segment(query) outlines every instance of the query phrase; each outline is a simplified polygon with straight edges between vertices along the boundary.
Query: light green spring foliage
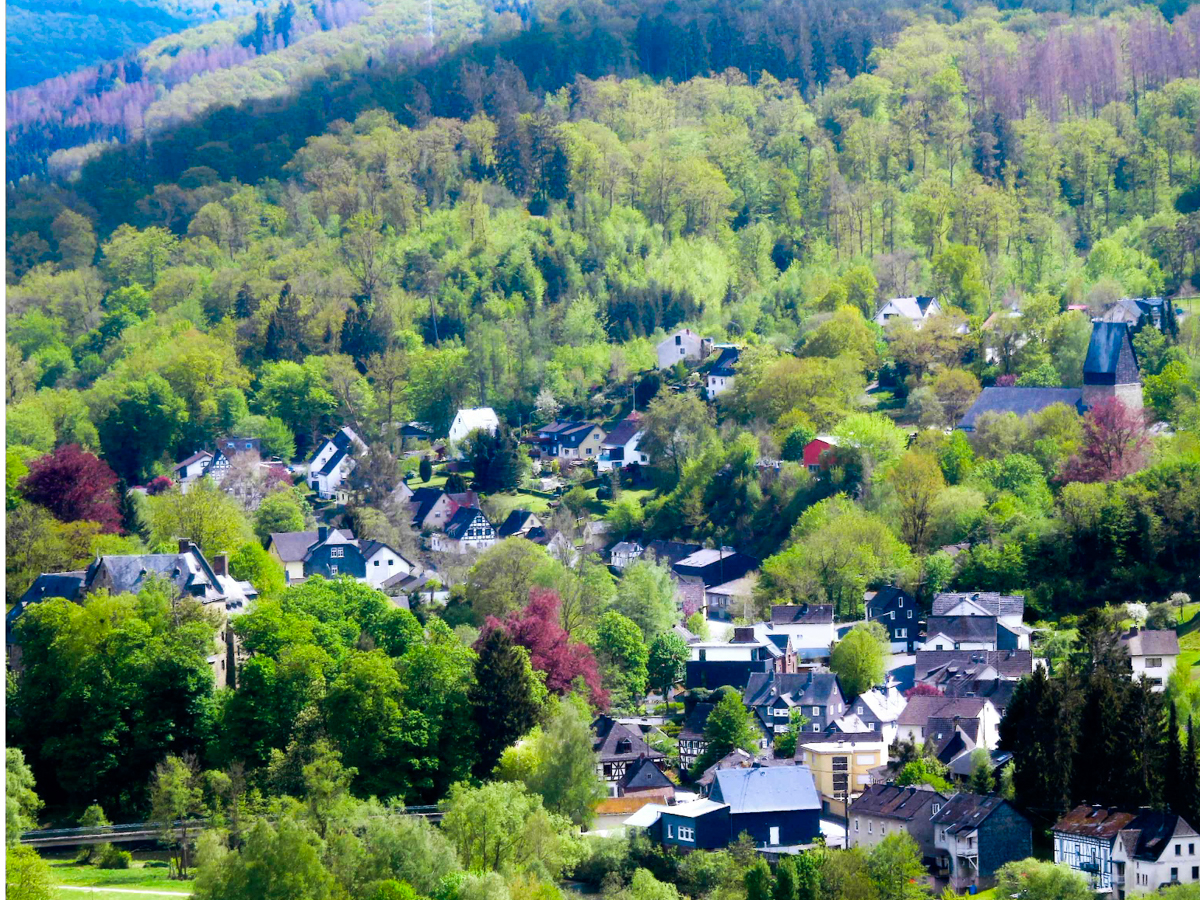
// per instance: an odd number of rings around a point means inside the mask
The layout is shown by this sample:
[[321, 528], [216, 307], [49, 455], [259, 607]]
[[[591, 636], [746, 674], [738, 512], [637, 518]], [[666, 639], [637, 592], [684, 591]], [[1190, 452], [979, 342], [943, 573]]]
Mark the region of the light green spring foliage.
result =
[[878, 621], [856, 625], [834, 646], [830, 661], [830, 668], [837, 675], [843, 691], [847, 697], [857, 696], [882, 682], [888, 650], [888, 636]]
[[6, 750], [6, 770], [5, 783], [6, 817], [5, 835], [9, 844], [15, 843], [22, 832], [37, 828], [37, 815], [43, 804], [36, 793], [33, 772], [27, 763], [21, 750], [9, 746]]
[[1094, 894], [1083, 875], [1063, 866], [1030, 858], [1005, 864], [997, 872], [997, 893], [1020, 900], [1085, 900]]

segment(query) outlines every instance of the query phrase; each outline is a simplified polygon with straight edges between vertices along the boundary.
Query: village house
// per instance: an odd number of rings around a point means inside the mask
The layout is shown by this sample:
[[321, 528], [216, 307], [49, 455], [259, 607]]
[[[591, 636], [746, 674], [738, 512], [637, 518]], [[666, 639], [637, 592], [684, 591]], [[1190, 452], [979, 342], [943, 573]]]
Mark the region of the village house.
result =
[[919, 785], [902, 787], [891, 784], [871, 784], [851, 803], [848, 814], [849, 825], [847, 846], [862, 847], [869, 850], [881, 842], [890, 834], [905, 831], [916, 841], [924, 858], [932, 861], [937, 852], [934, 841], [933, 818], [948, 801], [945, 796], [927, 785]]
[[803, 738], [795, 753], [796, 762], [809, 767], [812, 772], [824, 811], [835, 816], [844, 816], [848, 807], [873, 781], [872, 770], [885, 765], [888, 760], [888, 745], [878, 734], [826, 734]]
[[617, 797], [635, 797], [650, 802], [670, 803], [674, 801], [675, 793], [675, 785], [655, 762], [645, 757], [641, 757], [626, 767], [624, 775], [617, 781]]
[[867, 620], [877, 622], [883, 626], [888, 633], [891, 653], [911, 653], [920, 642], [921, 614], [917, 603], [911, 595], [896, 586], [885, 586], [877, 591], [865, 593], [865, 610]]
[[383, 542], [356, 539], [349, 529], [333, 529], [323, 526], [317, 529], [299, 532], [273, 533], [269, 535], [267, 550], [284, 568], [287, 584], [298, 583], [317, 575], [327, 578], [347, 576], [379, 588], [398, 575], [411, 576], [418, 567]]
[[836, 639], [836, 628], [834, 624], [833, 606], [828, 604], [805, 604], [795, 605], [774, 605], [771, 609], [771, 619], [766, 627], [771, 631], [788, 635], [797, 654], [808, 658], [812, 656], [828, 659], [832, 646]]
[[757, 569], [759, 563], [757, 559], [741, 553], [730, 547], [723, 546], [719, 548], [700, 548], [673, 563], [671, 567], [673, 572], [680, 577], [699, 581], [708, 586], [724, 585]]
[[502, 540], [509, 537], [517, 536], [528, 537], [534, 532], [544, 529], [544, 522], [530, 510], [517, 509], [511, 511], [500, 526], [496, 530], [497, 538]]
[[809, 671], [792, 674], [773, 672], [751, 674], [743, 694], [745, 705], [755, 714], [755, 718], [765, 735], [764, 746], [769, 746], [775, 735], [785, 732], [789, 727], [792, 709], [798, 710], [807, 720], [803, 727], [804, 732], [820, 733], [826, 731], [835, 720], [847, 713], [846, 699], [834, 673]]
[[849, 712], [865, 725], [865, 730], [878, 732], [890, 746], [897, 739], [899, 728], [899, 718], [909, 702], [892, 682], [882, 688], [876, 687], [860, 694], [848, 707]]
[[431, 549], [436, 552], [447, 552], [461, 555], [470, 552], [478, 552], [492, 547], [497, 541], [497, 533], [481, 510], [474, 507], [460, 506], [442, 531], [433, 533], [431, 537]]
[[6, 614], [6, 639], [9, 667], [20, 668], [20, 650], [14, 629], [15, 623], [32, 604], [55, 598], [79, 602], [92, 593], [103, 590], [112, 594], [139, 593], [151, 581], [166, 581], [178, 596], [198, 600], [206, 609], [218, 611], [222, 621], [215, 651], [207, 657], [218, 687], [225, 687], [236, 663], [237, 648], [236, 636], [228, 626], [229, 619], [246, 611], [258, 594], [249, 582], [236, 580], [229, 572], [227, 553], [214, 554], [210, 563], [193, 541], [180, 539], [177, 553], [100, 555], [83, 571], [41, 574]]
[[708, 718], [714, 708], [714, 703], [702, 702], [696, 704], [687, 716], [683, 727], [677, 737], [677, 745], [681, 770], [690, 770], [707, 749], [708, 744], [705, 732]]
[[661, 765], [665, 764], [666, 755], [649, 747], [639, 729], [626, 725], [607, 715], [599, 715], [591, 725], [594, 736], [593, 749], [597, 756], [597, 774], [608, 784], [610, 798], [618, 795], [618, 784], [629, 766], [644, 758]]
[[687, 688], [715, 688], [727, 685], [740, 689], [744, 688], [753, 673], [782, 673], [795, 672], [795, 657], [785, 636], [783, 648], [769, 638], [757, 635], [754, 626], [737, 626], [730, 641], [698, 641], [689, 645], [690, 657], [685, 664], [685, 684]]
[[1030, 857], [1032, 853], [1032, 828], [1030, 823], [1013, 805], [997, 795], [959, 793], [952, 796], [932, 819], [938, 874], [948, 878], [950, 887], [958, 892], [990, 886], [998, 869], [1005, 864]]
[[988, 651], [944, 651], [922, 650], [915, 653], [914, 680], [916, 684], [925, 684], [937, 687], [945, 693], [947, 685], [957, 679], [982, 682], [994, 680], [1016, 681], [1033, 671], [1032, 651], [1026, 650]]
[[819, 435], [803, 447], [802, 463], [810, 474], [817, 474], [822, 469], [822, 458], [824, 454], [838, 446], [838, 439], [830, 435]]
[[719, 395], [732, 388], [736, 373], [735, 369], [740, 356], [740, 350], [734, 347], [721, 347], [716, 360], [706, 375], [706, 396], [709, 401], [715, 400]]
[[342, 487], [355, 464], [355, 456], [367, 453], [367, 446], [349, 426], [342, 428], [318, 445], [307, 467], [309, 485], [319, 498], [345, 503], [349, 497]]
[[930, 318], [941, 313], [940, 303], [933, 297], [918, 296], [914, 297], [901, 297], [889, 299], [879, 309], [873, 318], [874, 323], [885, 328], [889, 322], [903, 320], [908, 322], [918, 329]]
[[671, 334], [656, 345], [658, 370], [670, 368], [680, 361], [698, 361], [707, 357], [713, 348], [713, 340], [704, 338], [687, 328], [682, 328]]
[[752, 572], [720, 584], [705, 586], [700, 582], [703, 594], [703, 604], [707, 611], [707, 618], [720, 621], [728, 621], [735, 618], [748, 618], [753, 609], [753, 591], [758, 579], [757, 573]]
[[1100, 317], [1100, 321], [1124, 324], [1134, 329], [1142, 325], [1150, 325], [1161, 331], [1165, 331], [1172, 316], [1177, 315], [1171, 300], [1165, 300], [1160, 297], [1150, 297], [1146, 298], [1126, 298], [1115, 302]]
[[473, 432], [482, 431], [494, 435], [501, 426], [497, 415], [491, 407], [458, 409], [449, 429], [448, 442], [453, 452], [459, 451], [463, 443]]
[[631, 465], [645, 465], [649, 463], [649, 456], [639, 448], [644, 435], [640, 414], [632, 413], [620, 422], [602, 438], [597, 464], [597, 472], [606, 472], [627, 467]]
[[955, 731], [961, 729], [976, 746], [994, 749], [998, 743], [999, 714], [989, 700], [982, 698], [915, 695], [910, 697], [897, 722], [899, 740], [911, 740], [921, 746], [929, 739], [937, 746], [953, 737]]
[[413, 516], [412, 523], [414, 528], [424, 532], [429, 532], [443, 530], [461, 507], [479, 508], [479, 503], [476, 492], [448, 493], [440, 488], [428, 487], [420, 487], [413, 491], [407, 502]]
[[1156, 692], [1162, 692], [1175, 668], [1180, 649], [1177, 633], [1173, 630], [1154, 630], [1142, 629], [1135, 625], [1120, 636], [1120, 643], [1130, 657], [1133, 679], [1145, 678]]
[[538, 429], [537, 438], [543, 453], [550, 457], [568, 463], [599, 459], [605, 433], [600, 426], [592, 422], [570, 421], [557, 421]]
[[1097, 894], [1119, 897], [1136, 894], [1146, 894], [1171, 884], [1190, 884], [1200, 882], [1200, 834], [1178, 815], [1149, 809], [1131, 810], [1080, 805], [1064, 816], [1053, 827], [1054, 861], [1083, 875]]
[[181, 492], [186, 493], [192, 485], [205, 475], [213, 459], [214, 454], [206, 450], [200, 450], [172, 467], [173, 477], [179, 485]]
[[610, 565], [622, 571], [633, 562], [641, 557], [646, 549], [636, 541], [622, 541], [614, 545], [610, 552]]

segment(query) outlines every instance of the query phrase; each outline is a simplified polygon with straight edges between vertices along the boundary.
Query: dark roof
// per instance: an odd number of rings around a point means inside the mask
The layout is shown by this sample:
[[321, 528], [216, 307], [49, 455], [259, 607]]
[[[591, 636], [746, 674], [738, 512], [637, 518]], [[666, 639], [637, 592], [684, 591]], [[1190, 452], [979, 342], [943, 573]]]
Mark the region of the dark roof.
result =
[[[310, 548], [319, 542], [319, 533], [316, 529], [307, 531], [270, 534], [270, 544], [275, 550], [280, 559], [285, 562], [296, 562], [303, 561], [307, 555]], [[341, 535], [348, 540], [354, 540], [353, 532], [342, 528]]]
[[705, 702], [696, 704], [686, 721], [678, 736], [679, 738], [692, 739], [703, 738], [707, 721], [714, 707], [714, 704]]
[[1091, 838], [1114, 840], [1120, 831], [1132, 823], [1137, 817], [1138, 813], [1134, 811], [1094, 806], [1084, 804], [1076, 807], [1060, 819], [1053, 827], [1053, 831]]
[[571, 421], [558, 421], [539, 429], [539, 434], [549, 435], [553, 442], [566, 447], [578, 447], [597, 425], [591, 422]]
[[642, 757], [627, 766], [625, 773], [617, 783], [625, 790], [642, 790], [669, 787], [674, 788], [673, 784], [662, 771], [655, 762], [648, 758]]
[[976, 829], [997, 809], [1007, 802], [997, 795], [982, 795], [967, 793], [958, 793], [952, 797], [942, 809], [932, 817], [932, 822], [936, 825], [944, 827], [947, 833], [953, 834]]
[[776, 625], [783, 624], [829, 624], [833, 622], [833, 605], [804, 604], [802, 605], [780, 605], [771, 607], [771, 623]]
[[1139, 629], [1135, 626], [1120, 636], [1120, 642], [1127, 650], [1131, 656], [1153, 655], [1174, 656], [1180, 654], [1180, 647], [1177, 634], [1174, 630], [1153, 630]]
[[446, 525], [444, 530], [447, 537], [456, 540], [464, 536], [471, 525], [475, 523], [477, 518], [482, 518], [487, 521], [479, 509], [469, 506], [460, 506]]
[[817, 793], [811, 770], [806, 765], [719, 769], [715, 774], [710, 799], [728, 804], [732, 814], [821, 809], [821, 800]]
[[526, 523], [535, 514], [530, 510], [516, 509], [511, 511], [497, 530], [497, 536], [503, 538], [518, 533], [524, 528]]
[[962, 720], [936, 717], [930, 719], [927, 724], [927, 738], [933, 741], [935, 758], [940, 762], [947, 765], [964, 754], [974, 750], [978, 745], [978, 719], [966, 719]]
[[997, 619], [993, 616], [977, 616], [960, 615], [956, 616], [929, 616], [927, 620], [926, 633], [928, 639], [940, 634], [959, 642], [995, 642], [997, 634]]
[[[950, 774], [962, 779], [968, 779], [974, 770], [974, 752], [961, 755], [947, 764]], [[1013, 754], [1008, 751], [992, 750], [988, 755], [989, 768], [993, 771], [1006, 765], [1012, 760]]]
[[[196, 575], [188, 565], [187, 554], [179, 553], [109, 556], [100, 557], [87, 569], [86, 584], [93, 584], [100, 570], [105, 570], [110, 578], [109, 590], [113, 593], [138, 593], [149, 576], [168, 578], [182, 593], [190, 593], [189, 589], [196, 581]], [[215, 575], [197, 551], [195, 560], [209, 583], [216, 587]]]
[[207, 457], [212, 457], [212, 453], [204, 449], [193, 454], [172, 467], [172, 471], [177, 471]]
[[735, 367], [739, 359], [740, 351], [736, 348], [723, 348], [720, 353], [715, 363], [707, 374], [714, 376], [733, 376], [735, 373]]
[[414, 509], [413, 520], [419, 525], [428, 515], [433, 506], [437, 503], [445, 492], [441, 488], [427, 487], [416, 488], [408, 501]]
[[657, 562], [673, 567], [678, 561], [701, 549], [702, 545], [694, 543], [689, 543], [661, 540], [655, 540], [646, 545], [646, 553], [653, 553]]
[[1002, 714], [1010, 703], [1017, 686], [1020, 682], [1016, 679], [1005, 679], [1001, 678], [981, 680], [973, 678], [969, 673], [958, 673], [936, 683], [944, 695], [954, 697], [977, 697], [989, 700]]
[[[593, 748], [602, 761], [630, 761], [643, 756], [653, 760], [665, 759], [665, 756], [649, 746], [638, 731], [618, 722], [610, 716], [600, 715], [592, 722], [592, 729], [595, 736]], [[629, 740], [629, 750], [618, 753], [618, 745], [625, 740]]]
[[968, 600], [986, 609], [990, 615], [999, 617], [1014, 616], [1024, 616], [1025, 602], [1023, 595], [1006, 595], [999, 592], [942, 592], [935, 595], [930, 615], [937, 616], [947, 615], [958, 604], [964, 600]]
[[866, 602], [866, 612], [868, 618], [875, 618], [886, 612], [903, 599], [910, 608], [916, 608], [916, 604], [911, 595], [896, 586], [889, 585], [881, 588], [870, 598]]
[[78, 599], [83, 590], [85, 570], [59, 573], [44, 573], [39, 576], [21, 597], [16, 608], [46, 599], [55, 598], [63, 598], [74, 601]]
[[915, 652], [915, 681], [927, 681], [942, 674], [953, 675], [963, 672], [977, 672], [986, 666], [994, 667], [999, 675], [1006, 678], [1019, 678], [1032, 672], [1032, 652], [1028, 650], [931, 650]]
[[951, 720], [956, 717], [960, 720], [975, 719], [980, 715], [987, 701], [982, 698], [953, 697], [917, 695], [908, 698], [908, 702], [898, 720], [900, 726], [913, 726], [924, 727], [937, 720]]
[[1077, 388], [1011, 387], [986, 387], [957, 425], [960, 430], [973, 431], [980, 416], [988, 412], [1002, 413], [1012, 412], [1021, 417], [1038, 412], [1058, 402], [1074, 408], [1078, 411], [1082, 408], [1082, 390]]
[[794, 705], [828, 706], [836, 694], [841, 694], [837, 676], [832, 673], [810, 672], [781, 674], [773, 672], [761, 673], [751, 673], [744, 693], [745, 703], [748, 707], [763, 706], [782, 696], [791, 695]]
[[621, 421], [606, 436], [602, 443], [603, 447], [624, 447], [642, 427], [640, 415], [633, 414]]
[[1121, 837], [1128, 855], [1135, 859], [1154, 862], [1159, 860], [1174, 837], [1193, 837], [1197, 834], [1185, 820], [1174, 814], [1144, 809], [1127, 828], [1122, 830]]
[[1084, 384], [1125, 384], [1138, 382], [1139, 378], [1137, 359], [1130, 338], [1129, 326], [1125, 323], [1115, 322], [1095, 321], [1083, 369]]
[[905, 821], [911, 821], [919, 815], [924, 816], [927, 808], [934, 800], [945, 801], [946, 797], [926, 785], [901, 787], [891, 784], [873, 784], [865, 787], [862, 794], [850, 804], [850, 812]]
[[348, 454], [348, 450], [344, 448], [339, 447], [321, 469], [319, 474], [326, 475], [332, 473], [334, 470]]

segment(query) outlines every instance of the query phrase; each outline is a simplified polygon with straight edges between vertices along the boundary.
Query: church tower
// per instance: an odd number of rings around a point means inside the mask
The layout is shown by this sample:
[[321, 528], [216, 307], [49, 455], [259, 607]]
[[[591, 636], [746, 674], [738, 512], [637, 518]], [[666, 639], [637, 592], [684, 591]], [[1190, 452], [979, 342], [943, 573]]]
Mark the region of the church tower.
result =
[[1129, 408], [1139, 410], [1143, 408], [1142, 384], [1136, 354], [1132, 345], [1130, 328], [1125, 322], [1095, 321], [1084, 365], [1082, 403], [1089, 409], [1112, 396]]

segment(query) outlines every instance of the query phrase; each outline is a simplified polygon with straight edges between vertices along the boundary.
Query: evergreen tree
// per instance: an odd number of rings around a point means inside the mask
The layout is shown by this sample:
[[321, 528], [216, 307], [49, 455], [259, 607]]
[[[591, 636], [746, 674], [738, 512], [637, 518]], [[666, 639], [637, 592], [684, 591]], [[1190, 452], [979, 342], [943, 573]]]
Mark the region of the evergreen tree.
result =
[[309, 350], [302, 340], [302, 324], [300, 316], [301, 305], [300, 298], [292, 293], [290, 283], [285, 283], [280, 293], [277, 306], [270, 318], [267, 329], [263, 353], [264, 359], [269, 361], [288, 360], [300, 363]]
[[482, 778], [491, 773], [504, 750], [529, 730], [537, 720], [539, 705], [535, 697], [532, 670], [525, 650], [516, 646], [506, 631], [500, 628], [491, 628], [475, 647], [479, 655], [475, 665], [475, 680], [469, 691], [469, 699], [478, 735], [479, 760], [475, 772]]

